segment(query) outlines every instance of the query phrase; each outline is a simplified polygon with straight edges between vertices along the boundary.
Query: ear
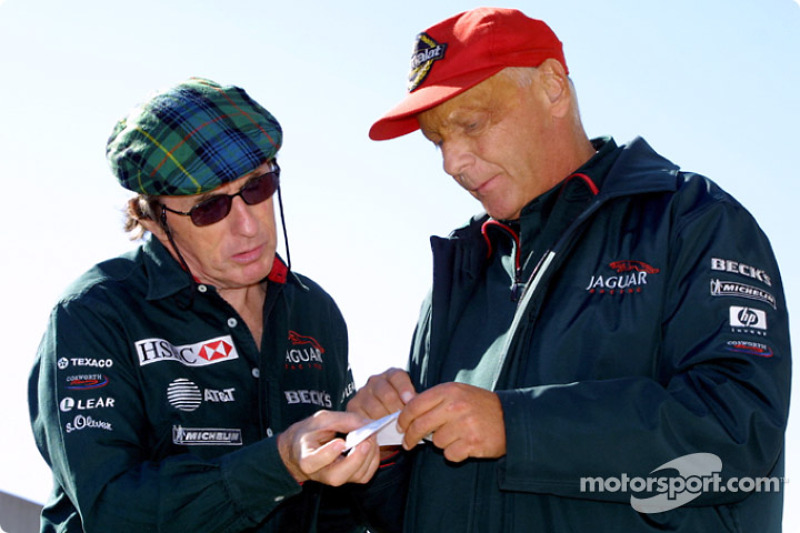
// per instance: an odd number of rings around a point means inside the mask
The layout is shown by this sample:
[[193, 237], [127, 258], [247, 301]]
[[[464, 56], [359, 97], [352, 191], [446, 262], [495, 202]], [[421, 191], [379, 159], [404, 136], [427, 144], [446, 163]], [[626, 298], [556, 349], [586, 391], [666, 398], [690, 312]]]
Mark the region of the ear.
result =
[[166, 234], [160, 222], [149, 217], [139, 206], [140, 198], [133, 198], [129, 200], [129, 213], [134, 215], [139, 223], [145, 230], [150, 232], [157, 238], [163, 242], [166, 240]]
[[542, 86], [547, 97], [552, 107], [554, 116], [563, 117], [568, 113], [571, 103], [572, 98], [569, 79], [562, 63], [555, 59], [549, 58], [538, 67]]

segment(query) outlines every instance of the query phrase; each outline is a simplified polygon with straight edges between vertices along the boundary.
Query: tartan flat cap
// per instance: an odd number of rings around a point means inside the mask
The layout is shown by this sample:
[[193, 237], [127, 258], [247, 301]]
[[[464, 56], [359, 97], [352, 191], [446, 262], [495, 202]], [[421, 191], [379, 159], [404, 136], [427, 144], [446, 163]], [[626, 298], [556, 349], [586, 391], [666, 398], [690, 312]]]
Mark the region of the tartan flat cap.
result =
[[192, 78], [154, 96], [117, 123], [107, 143], [106, 155], [114, 174], [124, 188], [139, 193], [154, 195], [192, 195], [211, 191], [248, 173], [275, 156], [282, 143], [282, 130], [276, 119], [242, 89], [234, 86], [222, 86], [210, 80], [199, 78]]

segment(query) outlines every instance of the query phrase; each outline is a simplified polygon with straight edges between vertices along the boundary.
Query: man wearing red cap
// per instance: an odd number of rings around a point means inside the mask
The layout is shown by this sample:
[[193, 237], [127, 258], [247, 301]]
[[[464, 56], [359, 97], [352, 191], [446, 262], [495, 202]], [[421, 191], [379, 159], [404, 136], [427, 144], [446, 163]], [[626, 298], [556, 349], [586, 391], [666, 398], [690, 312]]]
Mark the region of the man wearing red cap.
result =
[[[486, 212], [445, 238], [432, 237], [434, 283], [416, 328], [407, 372], [393, 368], [369, 380], [347, 408], [375, 419], [398, 410], [405, 451], [396, 456], [397, 472], [407, 472], [407, 500], [402, 529], [411, 532], [456, 531], [781, 531], [782, 495], [780, 489], [790, 385], [790, 351], [787, 314], [780, 275], [768, 241], [747, 210], [710, 180], [679, 168], [653, 151], [642, 138], [619, 147], [611, 137], [589, 140], [582, 126], [561, 43], [547, 25], [515, 10], [481, 8], [448, 19], [419, 34], [412, 61], [408, 97], [371, 127], [371, 139], [390, 139], [418, 129], [441, 150], [445, 171], [482, 204]], [[756, 479], [770, 480], [769, 490], [755, 490]]]

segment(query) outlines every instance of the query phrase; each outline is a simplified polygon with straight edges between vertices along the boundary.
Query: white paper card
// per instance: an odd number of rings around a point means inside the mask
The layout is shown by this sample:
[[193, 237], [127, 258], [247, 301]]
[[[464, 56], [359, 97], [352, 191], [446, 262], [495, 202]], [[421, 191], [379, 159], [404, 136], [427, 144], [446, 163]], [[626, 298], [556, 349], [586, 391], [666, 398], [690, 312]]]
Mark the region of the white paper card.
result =
[[345, 440], [347, 450], [351, 449], [368, 438], [372, 435], [377, 433], [377, 441], [379, 446], [401, 445], [403, 438], [403, 434], [397, 431], [396, 421], [401, 411], [397, 411], [378, 420], [374, 421], [348, 433]]

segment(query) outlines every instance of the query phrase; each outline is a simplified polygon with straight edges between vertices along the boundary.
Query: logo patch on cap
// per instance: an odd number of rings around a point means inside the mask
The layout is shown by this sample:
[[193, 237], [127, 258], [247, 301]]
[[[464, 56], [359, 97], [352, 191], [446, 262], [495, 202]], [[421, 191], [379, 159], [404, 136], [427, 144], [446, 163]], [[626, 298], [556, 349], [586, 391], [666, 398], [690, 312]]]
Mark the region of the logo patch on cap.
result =
[[446, 43], [439, 43], [425, 33], [421, 33], [417, 37], [414, 51], [411, 60], [409, 76], [408, 91], [412, 92], [426, 79], [432, 67], [434, 62], [444, 58], [447, 45]]

